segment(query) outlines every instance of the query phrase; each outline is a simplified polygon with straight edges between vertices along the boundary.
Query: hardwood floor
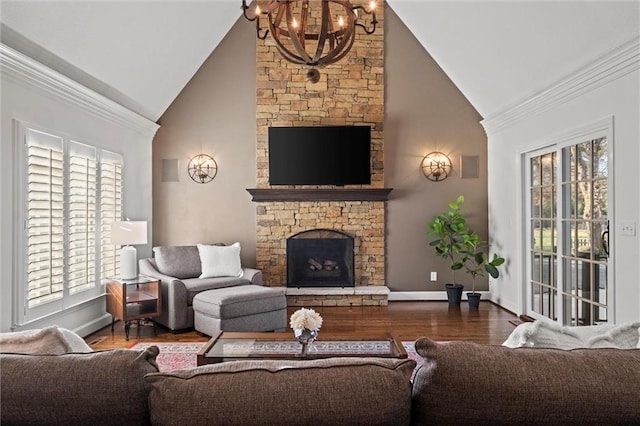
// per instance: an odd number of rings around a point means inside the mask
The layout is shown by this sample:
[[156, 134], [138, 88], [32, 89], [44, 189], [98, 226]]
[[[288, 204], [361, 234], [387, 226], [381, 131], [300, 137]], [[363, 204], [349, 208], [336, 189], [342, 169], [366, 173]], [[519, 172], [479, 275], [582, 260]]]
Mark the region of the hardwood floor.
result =
[[[352, 333], [362, 336], [377, 336], [392, 333], [401, 341], [411, 341], [423, 336], [436, 340], [462, 340], [485, 344], [501, 344], [515, 327], [509, 320], [518, 320], [516, 315], [487, 301], [481, 302], [479, 310], [470, 310], [465, 302], [458, 308], [450, 307], [447, 302], [428, 301], [430, 302], [391, 302], [385, 307], [313, 307], [323, 318], [323, 324], [320, 333]], [[181, 341], [185, 342], [206, 341], [210, 338], [195, 331], [175, 333], [158, 326], [158, 336], [154, 335], [152, 327], [131, 325], [130, 341], [125, 341], [124, 324], [118, 321], [112, 334], [110, 325], [84, 339], [96, 350], [118, 348], [125, 348], [138, 341], [147, 342]], [[288, 307], [289, 316], [298, 308]]]

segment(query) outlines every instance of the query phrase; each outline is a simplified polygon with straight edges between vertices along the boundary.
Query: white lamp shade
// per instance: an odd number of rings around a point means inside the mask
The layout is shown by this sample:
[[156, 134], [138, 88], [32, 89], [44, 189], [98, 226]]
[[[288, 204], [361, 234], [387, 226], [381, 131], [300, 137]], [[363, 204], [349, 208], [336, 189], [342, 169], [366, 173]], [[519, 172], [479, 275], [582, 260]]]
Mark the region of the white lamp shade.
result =
[[111, 243], [115, 245], [132, 245], [147, 244], [147, 221], [121, 221], [111, 223]]

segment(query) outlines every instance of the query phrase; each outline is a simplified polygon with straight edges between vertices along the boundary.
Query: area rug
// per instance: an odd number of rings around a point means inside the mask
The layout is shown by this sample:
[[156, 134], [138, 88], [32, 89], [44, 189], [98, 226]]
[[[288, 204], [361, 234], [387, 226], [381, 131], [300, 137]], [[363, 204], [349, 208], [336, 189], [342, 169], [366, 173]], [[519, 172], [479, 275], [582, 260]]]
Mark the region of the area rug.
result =
[[[129, 349], [138, 350], [142, 350], [152, 346], [157, 346], [160, 351], [156, 360], [161, 372], [178, 370], [196, 367], [197, 363], [197, 353], [206, 342], [137, 342], [130, 346]], [[409, 359], [414, 359], [417, 363], [416, 369], [423, 364], [424, 359], [417, 354], [415, 350], [414, 342], [407, 341], [403, 341], [402, 344], [408, 355]]]
[[128, 349], [139, 350], [143, 350], [151, 346], [157, 346], [159, 349], [159, 354], [156, 361], [161, 372], [171, 371], [196, 367], [197, 365], [197, 353], [206, 342], [164, 342], [160, 343], [146, 342], [136, 342]]

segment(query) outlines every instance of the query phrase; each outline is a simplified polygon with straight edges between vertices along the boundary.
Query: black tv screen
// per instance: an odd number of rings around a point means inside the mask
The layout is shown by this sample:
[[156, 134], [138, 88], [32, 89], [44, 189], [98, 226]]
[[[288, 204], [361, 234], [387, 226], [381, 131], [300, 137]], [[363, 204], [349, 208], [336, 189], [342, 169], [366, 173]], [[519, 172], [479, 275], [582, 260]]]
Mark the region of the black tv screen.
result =
[[371, 163], [371, 130], [369, 126], [316, 126], [312, 127], [269, 127], [269, 184], [274, 185], [350, 185], [371, 183], [370, 167]]

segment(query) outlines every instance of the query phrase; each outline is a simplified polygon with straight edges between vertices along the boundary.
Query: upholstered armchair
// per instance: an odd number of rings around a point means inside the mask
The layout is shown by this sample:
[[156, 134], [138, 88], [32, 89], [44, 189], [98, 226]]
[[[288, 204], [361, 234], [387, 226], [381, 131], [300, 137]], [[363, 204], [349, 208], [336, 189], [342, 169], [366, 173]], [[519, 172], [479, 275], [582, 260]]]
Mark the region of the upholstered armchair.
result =
[[194, 296], [200, 292], [213, 289], [244, 285], [262, 285], [262, 271], [250, 268], [240, 267], [241, 271], [237, 276], [217, 276], [202, 278], [202, 265], [198, 245], [191, 246], [178, 246], [154, 247], [154, 258], [143, 259], [139, 260], [139, 270], [141, 274], [158, 279], [161, 285], [162, 301], [162, 314], [156, 318], [156, 321], [172, 330], [179, 330], [194, 327], [194, 314], [192, 304]]

